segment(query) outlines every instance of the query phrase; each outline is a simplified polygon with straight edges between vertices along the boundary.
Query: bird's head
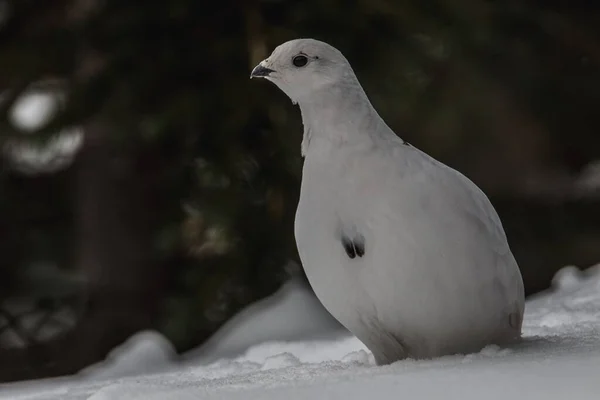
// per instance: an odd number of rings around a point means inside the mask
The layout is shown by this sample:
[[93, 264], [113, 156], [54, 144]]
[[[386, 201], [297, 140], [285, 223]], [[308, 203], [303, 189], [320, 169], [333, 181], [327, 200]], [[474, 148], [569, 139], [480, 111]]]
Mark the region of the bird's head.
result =
[[258, 77], [264, 78], [274, 83], [295, 103], [310, 99], [310, 96], [332, 85], [348, 80], [355, 80], [355, 76], [348, 62], [341, 52], [328, 44], [314, 39], [297, 39], [283, 43], [274, 50], [271, 55], [256, 66], [251, 73], [251, 78]]

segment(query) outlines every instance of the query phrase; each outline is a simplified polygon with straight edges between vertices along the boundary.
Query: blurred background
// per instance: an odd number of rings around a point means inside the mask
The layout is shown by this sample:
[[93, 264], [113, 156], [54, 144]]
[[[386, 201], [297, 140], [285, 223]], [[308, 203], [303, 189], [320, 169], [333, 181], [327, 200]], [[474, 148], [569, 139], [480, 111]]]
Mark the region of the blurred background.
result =
[[302, 164], [300, 111], [272, 84], [249, 79], [250, 70], [280, 43], [297, 37], [313, 37], [330, 43], [345, 53], [379, 113], [401, 137], [468, 176], [487, 193], [500, 214], [529, 296], [549, 287], [553, 274], [566, 264], [586, 268], [600, 261], [600, 6], [591, 1], [477, 0], [258, 0], [205, 2], [194, 0], [135, 1], [103, 0], [0, 0], [0, 382], [71, 374], [103, 359], [109, 351], [137, 332], [154, 329], [164, 335], [180, 354], [199, 346], [243, 307], [271, 295], [292, 277], [302, 277], [292, 232]]

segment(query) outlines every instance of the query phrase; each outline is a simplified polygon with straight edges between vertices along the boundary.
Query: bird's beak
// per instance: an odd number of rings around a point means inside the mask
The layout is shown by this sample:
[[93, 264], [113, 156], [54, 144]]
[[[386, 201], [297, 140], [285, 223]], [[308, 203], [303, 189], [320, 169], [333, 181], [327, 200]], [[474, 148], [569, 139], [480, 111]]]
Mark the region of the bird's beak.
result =
[[250, 78], [259, 77], [266, 77], [268, 76], [275, 71], [265, 66], [264, 65], [264, 61], [260, 63], [252, 70], [250, 77]]

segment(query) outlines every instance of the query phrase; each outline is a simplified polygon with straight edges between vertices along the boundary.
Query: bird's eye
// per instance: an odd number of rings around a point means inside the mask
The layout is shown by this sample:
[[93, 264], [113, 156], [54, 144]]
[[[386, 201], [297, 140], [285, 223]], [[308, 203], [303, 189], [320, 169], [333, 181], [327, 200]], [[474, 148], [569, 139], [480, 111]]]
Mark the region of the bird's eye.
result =
[[292, 61], [293, 65], [297, 67], [301, 67], [305, 66], [308, 62], [308, 58], [304, 55], [298, 55], [294, 57]]

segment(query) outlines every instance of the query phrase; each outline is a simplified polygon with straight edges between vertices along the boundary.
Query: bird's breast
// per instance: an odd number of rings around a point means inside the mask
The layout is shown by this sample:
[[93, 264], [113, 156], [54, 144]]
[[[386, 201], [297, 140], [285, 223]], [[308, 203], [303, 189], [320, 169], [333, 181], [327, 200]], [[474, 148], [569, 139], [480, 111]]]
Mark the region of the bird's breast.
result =
[[368, 189], [361, 184], [361, 179], [353, 175], [352, 165], [345, 165], [341, 161], [328, 168], [323, 168], [319, 163], [305, 164], [299, 202], [296, 215], [295, 233], [298, 250], [305, 272], [316, 294], [328, 310], [346, 326], [352, 325], [360, 309], [369, 306], [361, 276], [369, 264], [371, 257], [369, 250], [369, 241], [372, 236], [364, 220], [368, 217], [369, 202]]

